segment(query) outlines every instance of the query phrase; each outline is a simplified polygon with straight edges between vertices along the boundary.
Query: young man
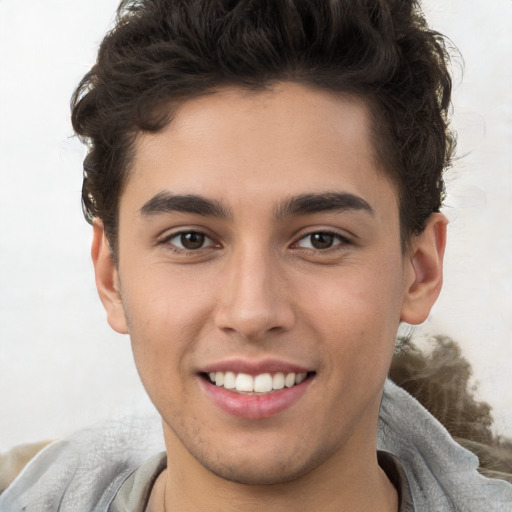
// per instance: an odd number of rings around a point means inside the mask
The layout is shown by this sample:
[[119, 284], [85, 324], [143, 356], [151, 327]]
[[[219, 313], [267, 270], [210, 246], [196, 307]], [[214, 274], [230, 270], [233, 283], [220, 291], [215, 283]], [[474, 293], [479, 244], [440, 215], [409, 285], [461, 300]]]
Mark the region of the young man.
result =
[[450, 80], [442, 37], [428, 29], [414, 1], [290, 0], [244, 1], [212, 0], [143, 0], [122, 2], [116, 27], [103, 41], [97, 63], [81, 83], [73, 99], [73, 124], [90, 149], [84, 163], [83, 209], [94, 230], [92, 253], [98, 290], [113, 330], [130, 334], [138, 372], [162, 419], [165, 452], [160, 452], [153, 422], [90, 429], [44, 450], [0, 500], [5, 510], [298, 511], [512, 511], [512, 487], [504, 482], [486, 480], [475, 471], [479, 461], [449, 438], [445, 430], [412, 398], [386, 380], [400, 321], [418, 325], [425, 320], [441, 289], [447, 219], [439, 212], [443, 193], [442, 170], [449, 164], [453, 146], [446, 115], [450, 100]]

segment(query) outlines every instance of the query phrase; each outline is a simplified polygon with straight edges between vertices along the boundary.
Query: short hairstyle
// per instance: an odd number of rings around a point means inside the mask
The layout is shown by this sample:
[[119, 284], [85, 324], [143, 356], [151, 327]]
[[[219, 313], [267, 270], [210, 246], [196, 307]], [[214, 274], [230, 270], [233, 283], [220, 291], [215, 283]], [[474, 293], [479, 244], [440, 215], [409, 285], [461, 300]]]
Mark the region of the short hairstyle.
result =
[[119, 197], [129, 172], [135, 138], [140, 132], [158, 132], [170, 122], [176, 105], [188, 99], [209, 93], [222, 86], [233, 85], [255, 90], [263, 89], [279, 82], [291, 82], [357, 97], [366, 102], [372, 114], [372, 136], [377, 162], [395, 186], [398, 195], [402, 244], [423, 230], [431, 213], [439, 211], [444, 195], [443, 171], [450, 163], [454, 146], [454, 137], [448, 127], [451, 87], [447, 46], [444, 36], [429, 29], [416, 0], [123, 0], [119, 6], [115, 25], [101, 43], [96, 63], [81, 81], [72, 98], [72, 121], [75, 132], [89, 147], [84, 163], [82, 198], [85, 217], [90, 223], [95, 217], [102, 220], [111, 248], [116, 252]]

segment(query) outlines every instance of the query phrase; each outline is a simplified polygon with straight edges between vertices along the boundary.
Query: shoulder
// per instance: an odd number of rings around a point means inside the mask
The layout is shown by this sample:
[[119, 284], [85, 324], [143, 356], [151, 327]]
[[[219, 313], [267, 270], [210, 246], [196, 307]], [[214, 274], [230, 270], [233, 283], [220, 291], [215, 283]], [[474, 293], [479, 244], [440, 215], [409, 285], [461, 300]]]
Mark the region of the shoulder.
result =
[[457, 511], [480, 512], [484, 509], [488, 512], [506, 512], [512, 510], [512, 485], [501, 480], [488, 479], [479, 474], [477, 470], [479, 463], [476, 456], [456, 443], [441, 424], [421, 405], [405, 391], [388, 380], [385, 386], [379, 421], [378, 448], [390, 452], [398, 457], [405, 470], [415, 505], [417, 510]]
[[59, 510], [63, 512], [80, 510], [105, 511], [123, 482], [144, 460], [163, 449], [163, 442], [159, 418], [155, 415], [150, 417], [132, 417], [117, 421], [104, 422], [77, 432], [65, 440], [54, 442], [41, 451], [27, 466], [13, 483], [0, 497], [0, 510], [35, 512]]

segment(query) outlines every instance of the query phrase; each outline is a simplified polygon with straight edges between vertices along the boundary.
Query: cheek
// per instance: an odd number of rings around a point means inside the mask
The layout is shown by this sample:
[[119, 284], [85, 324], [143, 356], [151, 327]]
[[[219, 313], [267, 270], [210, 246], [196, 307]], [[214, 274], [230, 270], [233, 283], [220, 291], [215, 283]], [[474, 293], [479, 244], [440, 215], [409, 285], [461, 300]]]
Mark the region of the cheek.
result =
[[174, 411], [179, 411], [184, 404], [193, 402], [193, 398], [184, 384], [190, 377], [190, 357], [194, 352], [201, 324], [198, 318], [198, 308], [191, 310], [182, 295], [158, 287], [152, 289], [150, 296], [140, 292], [125, 302], [125, 307], [134, 360], [139, 376], [148, 395], [161, 415], [167, 417]]
[[326, 348], [335, 359], [350, 361], [351, 369], [362, 365], [376, 369], [387, 365], [392, 354], [397, 330], [399, 325], [402, 300], [402, 274], [401, 265], [397, 265], [396, 258], [388, 264], [384, 261], [369, 267], [358, 269], [344, 270], [324, 280], [313, 279], [308, 285], [309, 297], [303, 297], [302, 315], [313, 328], [326, 342]]
[[182, 374], [186, 369], [187, 358], [194, 352], [197, 341], [208, 317], [212, 301], [198, 280], [191, 279], [190, 273], [186, 276], [178, 271], [170, 272], [166, 265], [157, 266], [150, 272], [139, 272], [122, 287], [123, 304], [135, 360], [139, 373], [145, 385], [148, 386], [150, 382], [168, 382]]
[[130, 269], [125, 273], [131, 277], [127, 281], [127, 286], [122, 286], [122, 295], [130, 331], [141, 328], [145, 330], [166, 331], [171, 335], [199, 326], [199, 320], [211, 302], [209, 291], [204, 285], [204, 280], [198, 272], [191, 272], [188, 268], [181, 270], [164, 263], [153, 265], [149, 263], [146, 271], [134, 271]]

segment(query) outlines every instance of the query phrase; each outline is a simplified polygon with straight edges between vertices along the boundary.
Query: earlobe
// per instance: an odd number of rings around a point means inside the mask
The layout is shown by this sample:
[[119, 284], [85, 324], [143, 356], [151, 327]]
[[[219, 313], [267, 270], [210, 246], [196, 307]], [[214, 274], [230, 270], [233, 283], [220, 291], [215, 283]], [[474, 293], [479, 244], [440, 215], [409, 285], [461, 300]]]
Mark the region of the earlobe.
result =
[[404, 298], [402, 306], [401, 320], [410, 324], [416, 325], [425, 321], [441, 290], [443, 279], [443, 261], [446, 242], [446, 229], [448, 221], [445, 216], [439, 213], [433, 213], [430, 217], [424, 231], [415, 237], [405, 259], [405, 275]]
[[109, 325], [118, 333], [125, 334], [128, 332], [120, 290], [118, 274], [116, 267], [104, 230], [102, 222], [96, 219], [93, 224], [93, 239], [91, 249], [91, 255], [93, 262], [95, 273], [95, 279], [98, 293], [106, 312]]

